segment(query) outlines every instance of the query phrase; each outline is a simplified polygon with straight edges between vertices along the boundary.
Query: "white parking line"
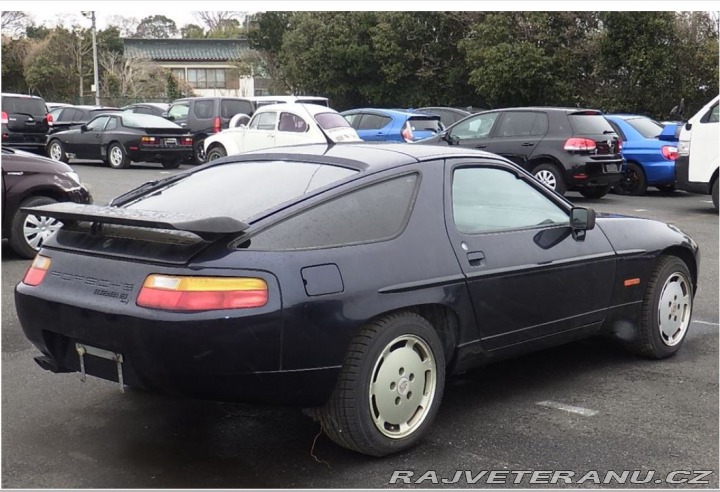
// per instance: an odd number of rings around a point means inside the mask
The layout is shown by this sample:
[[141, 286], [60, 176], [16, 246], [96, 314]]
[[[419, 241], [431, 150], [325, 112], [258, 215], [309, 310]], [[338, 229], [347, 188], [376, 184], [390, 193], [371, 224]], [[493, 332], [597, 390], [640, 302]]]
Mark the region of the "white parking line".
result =
[[697, 320], [693, 320], [694, 323], [709, 325], [716, 326], [720, 326], [720, 324], [715, 322], [710, 322]]
[[644, 212], [648, 210], [644, 209], [636, 209], [633, 211], [638, 212]]
[[553, 401], [542, 401], [537, 403], [539, 405], [544, 407], [556, 409], [585, 416], [592, 416], [597, 415], [598, 411], [581, 407], [569, 405]]

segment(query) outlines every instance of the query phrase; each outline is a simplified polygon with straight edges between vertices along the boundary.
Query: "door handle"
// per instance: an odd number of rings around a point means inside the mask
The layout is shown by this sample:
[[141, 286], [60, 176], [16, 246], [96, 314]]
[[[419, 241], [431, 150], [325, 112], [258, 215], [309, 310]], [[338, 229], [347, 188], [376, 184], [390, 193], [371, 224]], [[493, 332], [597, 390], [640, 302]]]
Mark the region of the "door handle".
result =
[[523, 147], [529, 147], [534, 146], [534, 143], [527, 142], [520, 145]]
[[483, 149], [487, 147], [487, 145], [485, 144], [478, 144], [480, 145], [476, 145], [475, 148], [479, 149]]
[[485, 254], [481, 251], [474, 252], [468, 252], [467, 256], [470, 266], [485, 266]]

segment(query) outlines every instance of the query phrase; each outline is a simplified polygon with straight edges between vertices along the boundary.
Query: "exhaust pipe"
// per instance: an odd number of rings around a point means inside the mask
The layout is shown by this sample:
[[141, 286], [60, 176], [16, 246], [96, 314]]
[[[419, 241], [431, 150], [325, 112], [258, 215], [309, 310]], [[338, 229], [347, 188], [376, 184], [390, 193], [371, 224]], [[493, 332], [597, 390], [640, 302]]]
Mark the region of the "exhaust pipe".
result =
[[45, 355], [39, 355], [34, 357], [35, 362], [43, 369], [55, 373], [64, 373], [73, 372], [75, 371], [62, 367], [58, 366], [55, 360]]

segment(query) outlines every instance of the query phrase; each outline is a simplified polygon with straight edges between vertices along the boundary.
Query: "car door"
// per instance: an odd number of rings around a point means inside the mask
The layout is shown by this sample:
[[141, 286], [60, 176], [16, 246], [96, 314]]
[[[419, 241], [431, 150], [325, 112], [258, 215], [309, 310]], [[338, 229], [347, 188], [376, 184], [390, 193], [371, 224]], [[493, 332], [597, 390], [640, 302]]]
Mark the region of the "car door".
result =
[[300, 144], [308, 142], [308, 132], [310, 127], [308, 122], [304, 118], [299, 115], [287, 112], [280, 112], [278, 123], [278, 128], [275, 139], [275, 146], [282, 146]]
[[367, 112], [362, 114], [357, 125], [357, 132], [360, 138], [365, 141], [384, 141], [388, 139], [389, 130], [392, 122], [392, 118], [379, 112]]
[[501, 116], [489, 139], [485, 143], [484, 150], [503, 156], [527, 169], [527, 163], [533, 152], [548, 130], [548, 118], [546, 113], [541, 111], [504, 111]]
[[241, 152], [267, 148], [275, 146], [275, 142], [277, 130], [278, 113], [274, 111], [266, 111], [264, 112], [259, 112], [254, 115], [243, 133], [242, 142], [240, 146]]
[[109, 118], [110, 117], [101, 115], [95, 118], [86, 124], [84, 129], [79, 130], [74, 136], [71, 143], [67, 145], [68, 149], [67, 152], [74, 154], [76, 158], [83, 159], [98, 159], [100, 156], [100, 147], [102, 142], [103, 130]]
[[447, 230], [466, 280], [476, 316], [481, 343], [486, 350], [493, 350], [577, 329], [598, 329], [610, 302], [614, 281], [616, 261], [612, 246], [598, 227], [575, 235], [569, 226], [569, 207], [552, 195], [531, 177], [516, 169], [500, 164], [482, 164], [467, 162], [446, 163], [445, 208]]
[[449, 130], [444, 140], [450, 142], [454, 145], [459, 145], [463, 147], [485, 150], [491, 135], [492, 130], [499, 118], [501, 112], [490, 112], [475, 115], [459, 122]]

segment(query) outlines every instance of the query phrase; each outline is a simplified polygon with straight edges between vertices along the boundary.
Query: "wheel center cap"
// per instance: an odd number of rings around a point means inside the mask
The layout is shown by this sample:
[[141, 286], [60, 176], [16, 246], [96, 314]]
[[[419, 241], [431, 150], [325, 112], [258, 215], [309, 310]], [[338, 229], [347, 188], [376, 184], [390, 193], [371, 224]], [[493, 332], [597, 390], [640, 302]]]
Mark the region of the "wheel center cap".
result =
[[405, 396], [409, 390], [410, 384], [409, 380], [407, 378], [403, 377], [398, 381], [397, 386], [398, 393], [402, 396]]

